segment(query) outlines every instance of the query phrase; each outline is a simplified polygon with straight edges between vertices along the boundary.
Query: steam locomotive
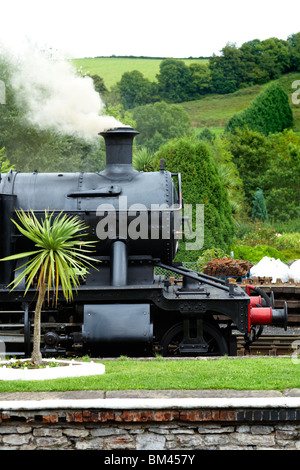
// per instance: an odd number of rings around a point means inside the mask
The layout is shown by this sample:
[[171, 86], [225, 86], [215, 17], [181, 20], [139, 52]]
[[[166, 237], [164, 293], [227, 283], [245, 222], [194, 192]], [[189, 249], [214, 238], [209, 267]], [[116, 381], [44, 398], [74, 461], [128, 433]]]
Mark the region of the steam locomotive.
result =
[[[101, 263], [98, 270], [91, 270], [74, 294], [73, 303], [66, 303], [60, 291], [57, 306], [44, 304], [42, 315], [42, 351], [44, 356], [95, 354], [103, 356], [126, 354], [133, 356], [159, 354], [165, 356], [236, 355], [236, 341], [233, 332], [237, 330], [244, 335], [246, 347], [261, 334], [263, 325], [287, 326], [287, 308], [275, 309], [273, 298], [256, 287], [248, 286], [246, 292], [238, 285], [188, 269], [173, 261], [178, 248], [178, 233], [184, 231], [183, 201], [181, 191], [181, 175], [167, 172], [162, 161], [158, 172], [138, 172], [132, 166], [132, 151], [133, 141], [138, 132], [129, 127], [120, 127], [101, 133], [106, 145], [106, 166], [103, 171], [92, 173], [21, 173], [14, 171], [0, 175], [0, 258], [32, 249], [31, 242], [18, 231], [11, 220], [16, 218], [15, 211], [21, 208], [25, 211], [33, 210], [37, 218], [43, 218], [45, 209], [58, 214], [62, 211], [70, 215], [77, 215], [89, 227], [86, 239], [97, 240], [94, 256]], [[12, 291], [7, 286], [21, 271], [24, 260], [0, 262], [0, 346], [5, 346], [6, 355], [29, 355], [31, 351], [34, 310], [36, 298], [36, 285], [32, 286], [24, 296], [25, 283]], [[179, 279], [173, 285], [169, 279], [175, 273]], [[165, 270], [165, 275], [154, 274], [158, 267]]]

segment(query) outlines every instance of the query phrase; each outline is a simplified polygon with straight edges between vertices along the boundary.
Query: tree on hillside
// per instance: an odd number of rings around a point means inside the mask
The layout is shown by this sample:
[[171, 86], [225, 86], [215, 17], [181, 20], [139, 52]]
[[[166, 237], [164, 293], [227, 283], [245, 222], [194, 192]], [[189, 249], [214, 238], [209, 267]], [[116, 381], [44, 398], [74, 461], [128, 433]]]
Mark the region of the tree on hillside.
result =
[[211, 71], [212, 81], [212, 88], [215, 93], [231, 93], [237, 90], [245, 80], [244, 73], [244, 65], [242, 59], [242, 54], [235, 44], [227, 44], [221, 51], [222, 55], [218, 56], [213, 55], [210, 59], [209, 66]]
[[135, 140], [138, 146], [144, 146], [153, 152], [157, 151], [160, 146], [169, 140], [176, 137], [180, 137], [190, 131], [190, 119], [187, 113], [178, 105], [172, 104], [168, 104], [164, 102], [158, 102], [153, 105], [150, 104], [136, 108], [132, 111], [136, 126], [140, 133]]
[[208, 142], [212, 143], [215, 141], [216, 137], [216, 136], [209, 128], [205, 128], [197, 135], [197, 139], [198, 138], [206, 142]]
[[212, 88], [215, 93], [231, 93], [242, 87], [249, 85], [265, 83], [273, 79], [279, 78], [279, 76], [292, 70], [298, 70], [299, 46], [299, 42], [298, 35], [292, 35], [287, 41], [281, 40], [273, 37], [262, 41], [254, 39], [245, 43], [238, 49], [235, 44], [227, 44], [221, 51], [221, 55], [218, 56], [214, 55], [210, 58], [209, 65], [212, 78]]
[[105, 85], [103, 78], [96, 74], [92, 74], [94, 75], [88, 75], [92, 78], [94, 85], [95, 90], [101, 95], [107, 93], [108, 91], [106, 86]]
[[164, 59], [160, 64], [160, 71], [157, 76], [160, 98], [168, 102], [172, 102], [177, 103], [185, 101], [189, 99], [188, 91], [190, 84], [191, 77], [189, 67], [185, 65], [184, 61], [175, 59]]
[[279, 78], [282, 73], [286, 73], [289, 69], [290, 65], [289, 45], [287, 41], [280, 40], [274, 37], [265, 40], [261, 42], [260, 46], [261, 52], [260, 63], [260, 67], [268, 73], [268, 80]]
[[261, 63], [261, 57], [262, 53], [261, 40], [255, 39], [242, 44], [240, 48], [242, 55], [242, 60], [244, 64], [245, 72], [245, 82], [249, 84], [249, 85], [266, 83], [269, 79], [269, 75], [267, 71], [263, 67]]
[[190, 83], [188, 92], [189, 100], [194, 100], [199, 99], [203, 95], [211, 91], [211, 83], [212, 81], [210, 69], [207, 65], [199, 63], [193, 63], [189, 66], [190, 74]]
[[157, 86], [145, 77], [140, 71], [135, 70], [133, 71], [124, 73], [121, 78], [121, 79], [117, 84], [123, 104], [125, 109], [129, 109], [155, 101], [156, 95], [156, 91]]
[[247, 127], [252, 130], [257, 130], [265, 135], [276, 132], [280, 132], [284, 129], [292, 127], [293, 121], [293, 115], [287, 95], [278, 84], [272, 83], [260, 94], [256, 97], [246, 109], [232, 117], [228, 122], [225, 130], [233, 132], [238, 128]]
[[300, 71], [300, 32], [299, 32], [288, 37], [287, 41], [289, 45], [290, 55], [290, 70], [293, 71]]

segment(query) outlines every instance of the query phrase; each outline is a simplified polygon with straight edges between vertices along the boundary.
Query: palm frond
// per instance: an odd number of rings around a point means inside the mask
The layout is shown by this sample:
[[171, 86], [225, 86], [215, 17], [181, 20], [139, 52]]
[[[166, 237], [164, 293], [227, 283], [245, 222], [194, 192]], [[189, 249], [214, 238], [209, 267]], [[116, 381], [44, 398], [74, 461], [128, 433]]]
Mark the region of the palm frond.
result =
[[22, 209], [16, 212], [20, 223], [13, 221], [20, 232], [34, 243], [38, 250], [12, 255], [1, 260], [2, 261], [13, 260], [24, 258], [30, 258], [22, 267], [22, 272], [14, 279], [10, 285], [13, 289], [18, 286], [23, 279], [26, 278], [26, 283], [25, 294], [34, 280], [38, 276], [37, 288], [44, 282], [47, 287], [47, 295], [49, 301], [51, 289], [57, 302], [57, 299], [59, 286], [61, 286], [64, 296], [67, 301], [73, 299], [73, 288], [76, 290], [79, 284], [78, 272], [82, 277], [89, 272], [88, 267], [94, 267], [95, 259], [89, 256], [94, 245], [94, 241], [82, 240], [86, 226], [83, 221], [76, 216], [72, 217], [62, 213], [55, 217], [53, 212], [49, 214], [46, 209], [44, 219], [39, 221], [32, 210], [27, 215]]
[[140, 171], [149, 172], [153, 171], [154, 167], [154, 159], [153, 155], [150, 154], [147, 148], [143, 147], [143, 148], [137, 151], [133, 156], [133, 165], [136, 170]]

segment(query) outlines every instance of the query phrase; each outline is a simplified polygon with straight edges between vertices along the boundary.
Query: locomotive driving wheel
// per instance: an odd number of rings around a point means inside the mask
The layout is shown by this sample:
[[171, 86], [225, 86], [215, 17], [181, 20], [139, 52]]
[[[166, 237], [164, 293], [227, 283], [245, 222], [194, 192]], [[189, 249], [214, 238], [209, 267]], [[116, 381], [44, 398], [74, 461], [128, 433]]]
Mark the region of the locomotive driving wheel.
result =
[[[219, 328], [211, 324], [203, 322], [203, 338], [207, 345], [207, 351], [202, 353], [194, 353], [193, 356], [222, 356], [228, 354], [228, 346], [226, 341]], [[184, 336], [184, 327], [183, 323], [172, 326], [165, 334], [160, 343], [162, 355], [166, 357], [179, 356], [185, 356], [186, 354], [181, 350], [180, 345], [182, 343]]]

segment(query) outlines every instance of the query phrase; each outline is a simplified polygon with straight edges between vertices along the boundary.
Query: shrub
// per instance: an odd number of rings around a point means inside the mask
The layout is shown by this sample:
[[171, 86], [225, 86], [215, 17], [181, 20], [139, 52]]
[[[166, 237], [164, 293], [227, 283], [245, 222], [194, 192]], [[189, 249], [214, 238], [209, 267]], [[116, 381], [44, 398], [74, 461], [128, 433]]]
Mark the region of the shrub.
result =
[[274, 239], [273, 242], [273, 246], [279, 250], [300, 250], [300, 233], [284, 233], [282, 234], [278, 233]]
[[261, 187], [263, 188], [269, 215], [273, 220], [281, 220], [300, 219], [300, 194], [299, 190], [300, 172], [300, 137], [291, 130], [282, 132], [268, 136], [268, 144], [269, 164], [267, 169], [262, 175]]
[[254, 264], [258, 263], [264, 256], [276, 258], [274, 259], [279, 259], [284, 262], [287, 262], [287, 259], [283, 253], [272, 247], [265, 245], [250, 246], [244, 245], [234, 245], [230, 248], [234, 253], [234, 258], [238, 259], [242, 259], [246, 261], [249, 261]]
[[240, 240], [236, 241], [236, 245], [247, 245], [251, 246], [262, 245], [273, 245], [276, 238], [276, 232], [274, 228], [267, 225], [261, 222], [256, 222], [255, 224], [251, 224], [251, 228]]
[[282, 250], [280, 251], [283, 256], [289, 261], [294, 260], [300, 259], [300, 249], [290, 249], [286, 250]]
[[268, 148], [268, 138], [259, 132], [246, 129], [237, 129], [235, 133], [228, 135], [229, 144], [229, 150], [233, 156], [233, 161], [236, 165], [243, 184], [243, 188], [248, 202], [251, 206], [253, 200], [254, 194], [258, 187], [264, 189], [261, 185], [262, 175], [269, 169], [270, 159]]
[[[229, 149], [232, 154], [242, 180], [246, 198], [248, 203], [251, 205], [255, 192], [259, 186], [263, 191], [269, 218], [273, 224], [283, 221], [291, 227], [290, 220], [300, 221], [300, 194], [299, 190], [300, 170], [300, 138], [296, 133], [291, 130], [287, 130], [266, 136], [261, 133], [244, 128], [236, 130], [235, 134], [230, 134], [228, 138], [230, 145]], [[296, 222], [293, 226], [297, 226]]]

